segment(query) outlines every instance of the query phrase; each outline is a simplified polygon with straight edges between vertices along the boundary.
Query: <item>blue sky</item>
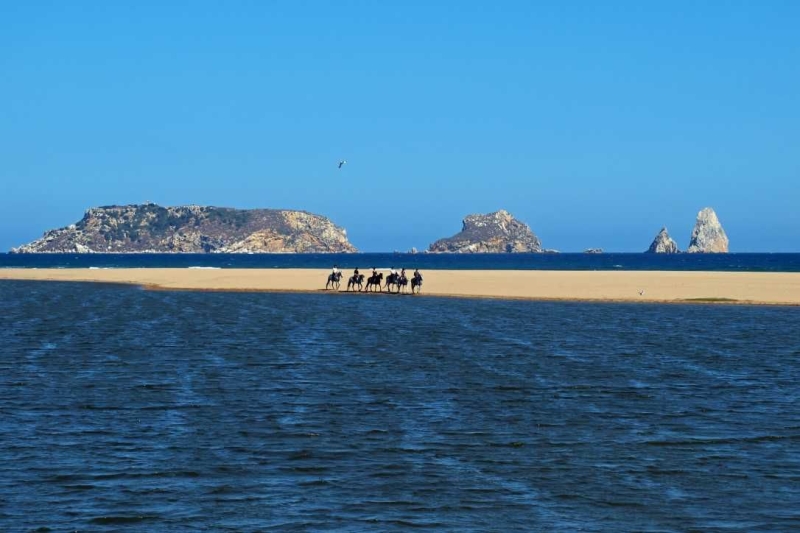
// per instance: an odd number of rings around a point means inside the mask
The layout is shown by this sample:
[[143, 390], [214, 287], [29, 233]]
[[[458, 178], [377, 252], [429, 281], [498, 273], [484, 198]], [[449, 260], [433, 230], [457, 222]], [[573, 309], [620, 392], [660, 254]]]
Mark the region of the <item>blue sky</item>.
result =
[[[732, 251], [800, 251], [800, 1], [623, 2], [449, 1], [307, 1], [143, 2], [0, 2], [0, 251], [36, 238], [45, 230], [77, 221], [90, 206], [144, 202], [303, 209], [325, 215], [347, 228], [351, 241], [366, 252], [424, 248], [435, 239], [456, 233], [465, 214], [506, 209], [532, 227], [547, 247], [573, 252], [596, 246], [611, 251], [644, 251], [663, 224], [685, 249], [698, 209], [713, 205], [729, 235]], [[342, 172], [335, 168], [340, 157], [349, 160]]]

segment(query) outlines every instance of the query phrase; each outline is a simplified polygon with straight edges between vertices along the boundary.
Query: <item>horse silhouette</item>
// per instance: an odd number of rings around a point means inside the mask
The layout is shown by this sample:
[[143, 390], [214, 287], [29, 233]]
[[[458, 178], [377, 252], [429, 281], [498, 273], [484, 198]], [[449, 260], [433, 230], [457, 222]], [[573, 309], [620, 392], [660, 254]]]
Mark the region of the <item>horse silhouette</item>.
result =
[[355, 290], [358, 286], [358, 291], [361, 291], [363, 288], [364, 274], [360, 274], [349, 277], [347, 286], [346, 291]]
[[367, 283], [364, 291], [371, 291], [375, 292], [376, 287], [379, 292], [382, 292], [382, 287], [383, 273], [376, 274], [378, 275], [371, 276], [367, 279]]
[[399, 293], [407, 284], [407, 278], [403, 276], [401, 278], [400, 274], [394, 273], [396, 274], [390, 274], [386, 279], [386, 287], [387, 291], [392, 292], [392, 285], [395, 289], [395, 292]]
[[408, 278], [405, 276], [400, 275], [398, 279], [397, 278], [396, 284], [398, 288], [398, 293], [401, 292], [405, 292], [407, 288], [408, 282]]
[[332, 273], [328, 276], [327, 281], [325, 288], [326, 290], [330, 287], [336, 290], [340, 289], [339, 288], [340, 282], [342, 275], [342, 272]]
[[421, 276], [417, 277], [413, 277], [411, 281], [411, 290], [412, 294], [414, 294], [416, 288], [416, 293], [419, 293], [421, 291], [422, 281], [423, 281]]

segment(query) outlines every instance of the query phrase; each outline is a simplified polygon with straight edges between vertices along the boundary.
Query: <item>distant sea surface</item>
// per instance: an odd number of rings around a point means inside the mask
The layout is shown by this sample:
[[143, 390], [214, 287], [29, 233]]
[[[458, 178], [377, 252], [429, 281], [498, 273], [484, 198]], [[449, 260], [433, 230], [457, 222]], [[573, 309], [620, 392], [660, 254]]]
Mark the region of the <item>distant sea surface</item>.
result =
[[[798, 531], [800, 520], [800, 311], [785, 307], [570, 303], [424, 298], [332, 298], [325, 295], [159, 292], [105, 285], [0, 281], [0, 531], [406, 531], [416, 528], [428, 531]], [[445, 269], [462, 260], [484, 268], [492, 258], [419, 257]], [[240, 258], [204, 256], [203, 261], [236, 261]], [[162, 264], [189, 258], [153, 258]], [[94, 255], [80, 261], [118, 260]], [[269, 258], [243, 259], [270, 265]]]
[[800, 254], [684, 254], [670, 255], [635, 253], [619, 254], [613, 253], [593, 254], [575, 253], [553, 254], [375, 254], [57, 254], [0, 254], [0, 268], [189, 268], [194, 267], [217, 268], [330, 268], [334, 263], [343, 268], [418, 268], [426, 270], [444, 269], [463, 270], [647, 270], [694, 271], [800, 272]]

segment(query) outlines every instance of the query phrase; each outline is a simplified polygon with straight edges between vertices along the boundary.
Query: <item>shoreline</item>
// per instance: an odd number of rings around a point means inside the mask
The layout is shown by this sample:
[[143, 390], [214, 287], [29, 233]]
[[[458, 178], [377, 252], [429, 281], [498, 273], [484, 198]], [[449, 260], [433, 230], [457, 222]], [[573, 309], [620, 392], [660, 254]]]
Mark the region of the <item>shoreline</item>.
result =
[[[601, 271], [489, 270], [423, 270], [422, 296], [544, 301], [677, 303], [689, 304], [800, 305], [800, 273], [687, 271]], [[198, 269], [176, 268], [54, 269], [0, 268], [0, 280], [54, 281], [67, 282], [93, 282], [139, 286], [146, 290], [301, 293], [316, 294], [338, 292], [324, 289], [328, 269]], [[347, 274], [342, 280], [339, 292], [345, 293]]]

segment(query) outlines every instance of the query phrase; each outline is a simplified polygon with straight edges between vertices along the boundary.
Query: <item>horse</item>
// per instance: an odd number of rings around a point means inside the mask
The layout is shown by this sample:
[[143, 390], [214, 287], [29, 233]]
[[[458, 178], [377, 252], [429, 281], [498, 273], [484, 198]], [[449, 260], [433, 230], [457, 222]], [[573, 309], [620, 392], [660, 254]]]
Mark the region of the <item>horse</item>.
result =
[[401, 276], [397, 279], [396, 284], [398, 288], [398, 293], [401, 292], [405, 292], [406, 288], [407, 288], [408, 280], [406, 276]]
[[355, 290], [357, 285], [359, 292], [363, 289], [364, 274], [358, 274], [350, 277], [348, 281], [347, 287], [346, 291], [350, 291], [351, 289]]
[[383, 278], [383, 273], [379, 273], [379, 274], [372, 276], [368, 278], [366, 287], [364, 291], [370, 291], [370, 290], [374, 291], [377, 286], [378, 291], [383, 291], [381, 286]]
[[327, 281], [325, 288], [326, 290], [330, 287], [336, 290], [340, 289], [339, 288], [340, 280], [342, 276], [342, 272], [332, 273], [328, 276]]
[[423, 281], [421, 276], [419, 277], [413, 277], [411, 281], [411, 290], [412, 294], [414, 294], [416, 288], [416, 293], [419, 293], [421, 291], [422, 281]]
[[399, 274], [395, 273], [396, 274], [390, 274], [386, 279], [386, 288], [388, 292], [392, 292], [391, 286], [396, 287], [396, 292], [399, 293], [400, 291], [403, 278], [401, 278]]
[[386, 278], [386, 282], [385, 287], [390, 294], [392, 291], [391, 286], [395, 285], [397, 274], [389, 274]]

